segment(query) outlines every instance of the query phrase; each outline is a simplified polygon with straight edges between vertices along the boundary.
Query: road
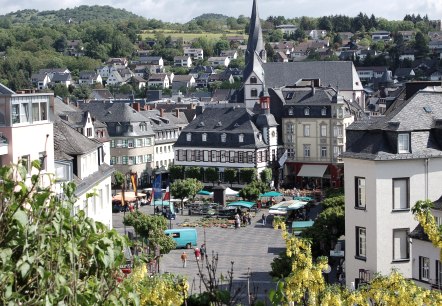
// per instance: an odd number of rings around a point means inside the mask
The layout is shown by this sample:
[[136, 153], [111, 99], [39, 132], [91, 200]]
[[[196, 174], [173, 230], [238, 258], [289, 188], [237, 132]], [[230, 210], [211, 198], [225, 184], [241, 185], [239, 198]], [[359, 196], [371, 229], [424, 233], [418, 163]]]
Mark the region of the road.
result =
[[[261, 300], [268, 296], [269, 289], [275, 288], [275, 284], [268, 273], [271, 269], [270, 263], [279, 253], [285, 250], [285, 245], [280, 230], [274, 230], [269, 221], [264, 227], [261, 222], [261, 216], [263, 212], [267, 215], [267, 211], [262, 211], [252, 219], [252, 224], [238, 229], [213, 227], [209, 228], [197, 228], [199, 245], [205, 242], [207, 250], [209, 262], [212, 263], [212, 256], [218, 256], [216, 274], [218, 279], [227, 277], [233, 263], [233, 283], [236, 288], [240, 288], [241, 298], [243, 303], [247, 301], [248, 291]], [[198, 274], [198, 266], [192, 250], [186, 250], [188, 257], [187, 267], [183, 269], [180, 257], [183, 250], [173, 250], [168, 254], [162, 255], [160, 262], [160, 273], [171, 273], [177, 275], [182, 275], [186, 277], [190, 286], [190, 293], [198, 293], [205, 290]], [[123, 213], [117, 213], [113, 215], [113, 227], [123, 234], [125, 230], [122, 224]], [[187, 220], [193, 220], [202, 217], [183, 215], [177, 215], [177, 219], [172, 221], [173, 228], [181, 227], [178, 225]], [[145, 213], [153, 214], [153, 207], [145, 206], [139, 209]], [[205, 265], [200, 265], [202, 274], [208, 275]], [[128, 227], [125, 232], [133, 232], [133, 229]]]

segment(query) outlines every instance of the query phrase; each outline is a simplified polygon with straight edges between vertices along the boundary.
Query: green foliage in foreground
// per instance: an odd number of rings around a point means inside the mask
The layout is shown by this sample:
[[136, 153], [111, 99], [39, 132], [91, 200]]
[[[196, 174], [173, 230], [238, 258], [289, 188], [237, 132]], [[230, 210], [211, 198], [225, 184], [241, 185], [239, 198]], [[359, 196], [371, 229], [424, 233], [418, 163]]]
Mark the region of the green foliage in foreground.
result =
[[[54, 194], [51, 187], [40, 188], [40, 173], [32, 175], [29, 180], [26, 170], [22, 165], [11, 167], [0, 167], [0, 304], [5, 305], [128, 305], [137, 304], [138, 297], [132, 293], [130, 288], [120, 288], [117, 279], [121, 276], [119, 267], [124, 261], [123, 249], [126, 245], [126, 240], [114, 230], [109, 230], [105, 225], [88, 218], [82, 210], [76, 215], [72, 215], [75, 185], [70, 182], [64, 187], [64, 200]], [[32, 162], [35, 168], [40, 168], [39, 162]]]

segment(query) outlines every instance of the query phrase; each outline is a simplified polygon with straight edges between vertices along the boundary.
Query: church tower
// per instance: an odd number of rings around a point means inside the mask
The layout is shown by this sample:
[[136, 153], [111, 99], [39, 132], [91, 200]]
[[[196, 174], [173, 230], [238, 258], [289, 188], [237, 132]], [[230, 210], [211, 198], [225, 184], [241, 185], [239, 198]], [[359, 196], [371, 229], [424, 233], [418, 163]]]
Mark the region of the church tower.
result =
[[263, 38], [261, 24], [258, 12], [256, 0], [254, 0], [253, 3], [251, 18], [250, 23], [247, 49], [245, 53], [245, 64], [246, 64], [243, 75], [244, 87], [244, 102], [248, 108], [252, 108], [260, 101], [260, 97], [263, 93], [263, 88], [265, 85], [264, 72], [262, 64], [266, 62], [266, 53]]

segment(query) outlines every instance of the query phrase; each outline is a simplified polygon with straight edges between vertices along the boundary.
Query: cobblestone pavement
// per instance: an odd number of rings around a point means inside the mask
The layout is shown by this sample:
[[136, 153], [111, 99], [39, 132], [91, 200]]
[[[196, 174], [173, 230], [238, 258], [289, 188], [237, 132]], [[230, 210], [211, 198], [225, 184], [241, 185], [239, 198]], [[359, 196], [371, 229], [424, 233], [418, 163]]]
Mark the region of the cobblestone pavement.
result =
[[[218, 254], [217, 275], [226, 277], [233, 261], [233, 278], [235, 286], [241, 287], [242, 299], [244, 303], [247, 296], [247, 287], [251, 288], [249, 292], [262, 299], [268, 295], [268, 291], [276, 285], [272, 280], [269, 274], [271, 261], [280, 253], [285, 250], [285, 245], [281, 237], [281, 231], [272, 229], [270, 217], [264, 227], [261, 222], [262, 213], [268, 214], [265, 210], [259, 213], [252, 220], [252, 224], [238, 229], [213, 227], [204, 229], [205, 228], [197, 227], [198, 237], [198, 246], [205, 242], [210, 262], [213, 254]], [[204, 285], [200, 283], [200, 278], [198, 274], [198, 265], [195, 259], [192, 249], [186, 251], [188, 255], [187, 267], [183, 269], [180, 257], [183, 250], [177, 249], [161, 257], [160, 264], [160, 272], [186, 276], [189, 282], [191, 293], [198, 293], [204, 290]], [[113, 214], [113, 227], [123, 234], [125, 229], [122, 223], [123, 213]], [[172, 228], [179, 228], [179, 224], [186, 219], [197, 219], [202, 217], [183, 215], [177, 215], [177, 219], [172, 221]], [[145, 206], [139, 209], [146, 213], [153, 214], [153, 207]], [[134, 230], [128, 227], [125, 232]], [[207, 271], [202, 270], [207, 276]]]

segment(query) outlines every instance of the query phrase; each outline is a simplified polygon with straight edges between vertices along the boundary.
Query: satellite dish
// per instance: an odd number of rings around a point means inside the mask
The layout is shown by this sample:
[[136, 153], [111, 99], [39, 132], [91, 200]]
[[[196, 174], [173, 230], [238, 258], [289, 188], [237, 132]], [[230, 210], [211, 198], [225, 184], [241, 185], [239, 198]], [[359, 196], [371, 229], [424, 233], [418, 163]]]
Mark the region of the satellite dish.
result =
[[328, 265], [327, 266], [323, 271], [323, 273], [327, 274], [331, 272], [331, 267], [332, 266]]

